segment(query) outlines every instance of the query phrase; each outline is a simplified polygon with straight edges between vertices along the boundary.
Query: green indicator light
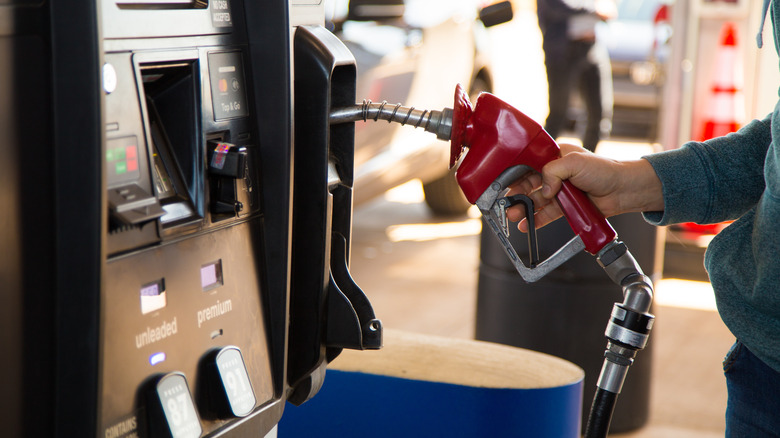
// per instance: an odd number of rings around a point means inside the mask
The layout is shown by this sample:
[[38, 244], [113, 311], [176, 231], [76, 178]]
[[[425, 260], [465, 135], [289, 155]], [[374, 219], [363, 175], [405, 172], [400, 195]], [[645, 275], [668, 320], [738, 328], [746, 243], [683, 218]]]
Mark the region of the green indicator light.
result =
[[106, 158], [107, 162], [110, 162], [115, 161], [115, 157], [114, 150], [110, 149], [106, 151]]
[[123, 174], [127, 172], [127, 164], [125, 161], [121, 161], [116, 163], [116, 173], [119, 175]]
[[114, 158], [117, 160], [124, 160], [126, 157], [125, 149], [123, 148], [116, 148], [114, 151]]

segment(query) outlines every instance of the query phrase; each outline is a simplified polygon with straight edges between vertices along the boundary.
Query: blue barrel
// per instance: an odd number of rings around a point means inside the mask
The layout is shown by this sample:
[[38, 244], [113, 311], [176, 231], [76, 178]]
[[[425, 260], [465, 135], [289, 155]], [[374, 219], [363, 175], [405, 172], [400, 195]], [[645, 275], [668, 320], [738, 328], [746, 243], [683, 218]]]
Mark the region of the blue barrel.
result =
[[537, 352], [485, 342], [438, 337], [386, 330], [384, 349], [377, 351], [345, 351], [329, 366], [323, 387], [315, 397], [298, 407], [288, 403], [279, 426], [278, 437], [356, 437], [394, 438], [402, 436], [425, 437], [504, 437], [573, 438], [580, 437], [583, 369], [567, 361]]

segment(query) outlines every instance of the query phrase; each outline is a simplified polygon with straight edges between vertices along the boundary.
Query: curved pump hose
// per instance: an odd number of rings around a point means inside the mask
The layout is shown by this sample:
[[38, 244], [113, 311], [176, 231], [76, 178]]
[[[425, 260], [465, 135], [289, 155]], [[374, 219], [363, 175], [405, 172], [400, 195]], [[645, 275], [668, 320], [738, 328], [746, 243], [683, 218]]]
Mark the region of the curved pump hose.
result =
[[599, 388], [597, 388], [586, 427], [584, 437], [589, 438], [603, 438], [607, 436], [618, 394]]
[[393, 105], [386, 102], [376, 103], [369, 100], [365, 100], [361, 103], [346, 107], [336, 108], [329, 114], [329, 124], [336, 124], [371, 120], [375, 121], [384, 120], [423, 129], [429, 132], [436, 134], [439, 139], [449, 140], [451, 135], [453, 110], [448, 108], [438, 111], [419, 110], [412, 107], [408, 107], [397, 104]]

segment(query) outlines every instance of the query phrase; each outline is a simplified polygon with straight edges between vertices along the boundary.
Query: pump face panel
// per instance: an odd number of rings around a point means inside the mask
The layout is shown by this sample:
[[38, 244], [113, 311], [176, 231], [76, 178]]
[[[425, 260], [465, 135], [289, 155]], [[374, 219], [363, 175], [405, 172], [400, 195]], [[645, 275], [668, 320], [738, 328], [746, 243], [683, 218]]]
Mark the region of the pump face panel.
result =
[[[325, 18], [322, 0], [109, 0], [74, 2], [11, 0], [0, 14], [0, 87], [0, 126], [8, 137], [0, 146], [1, 271], [4, 301], [0, 309], [6, 335], [0, 338], [4, 361], [0, 382], [8, 402], [0, 412], [4, 435], [72, 437], [220, 437], [273, 435], [287, 401], [302, 403], [315, 395], [321, 386], [325, 368], [342, 348], [380, 348], [380, 327], [367, 300], [348, 273], [351, 208], [353, 129], [332, 130], [338, 142], [329, 141], [330, 80], [341, 104], [354, 101], [354, 61], [340, 42], [322, 28], [301, 49], [292, 44], [298, 28], [318, 25]], [[297, 50], [327, 70], [298, 75], [291, 60]], [[299, 113], [292, 96], [316, 95], [315, 106]], [[314, 133], [306, 144], [294, 144], [294, 127]], [[312, 199], [326, 200], [310, 215]]]
[[136, 432], [139, 436], [198, 436], [214, 432], [231, 420], [242, 418], [275, 400], [267, 317], [262, 241], [265, 232], [259, 131], [251, 99], [253, 90], [244, 31], [234, 27], [230, 10], [216, 8], [228, 2], [213, 2], [209, 5], [161, 9], [104, 2], [105, 59], [104, 73], [106, 138], [105, 160], [108, 212], [107, 262], [104, 269], [105, 282], [101, 298], [100, 356], [98, 436], [117, 437]]

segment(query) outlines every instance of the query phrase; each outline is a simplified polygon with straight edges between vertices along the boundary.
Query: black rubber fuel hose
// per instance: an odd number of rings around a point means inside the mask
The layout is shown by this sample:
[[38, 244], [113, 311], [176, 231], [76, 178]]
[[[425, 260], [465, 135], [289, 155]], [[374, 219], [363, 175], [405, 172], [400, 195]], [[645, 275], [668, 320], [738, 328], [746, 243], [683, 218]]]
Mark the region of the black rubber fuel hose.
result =
[[599, 388], [597, 388], [587, 423], [584, 438], [606, 438], [610, 426], [611, 420], [618, 394]]

